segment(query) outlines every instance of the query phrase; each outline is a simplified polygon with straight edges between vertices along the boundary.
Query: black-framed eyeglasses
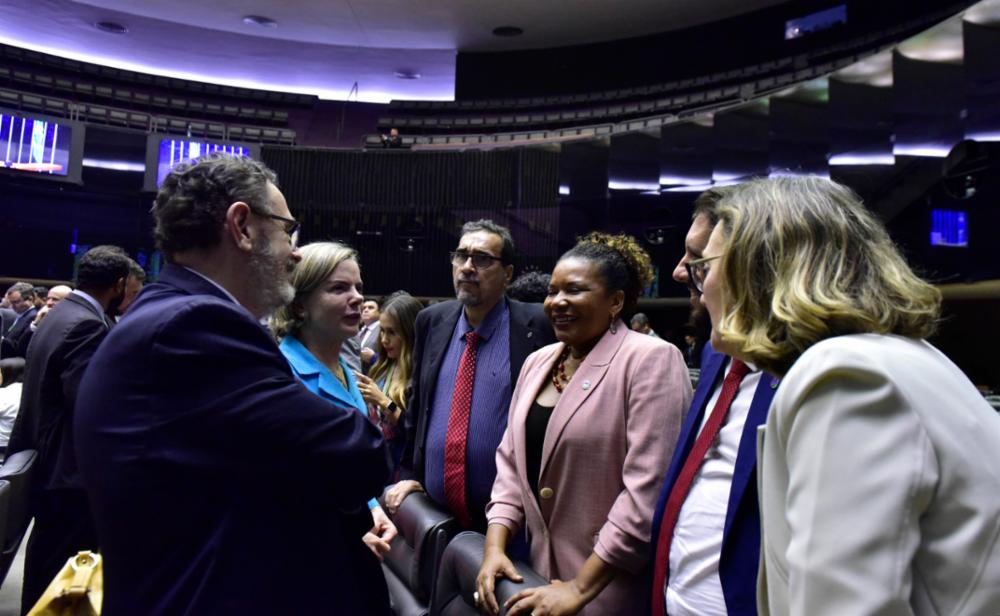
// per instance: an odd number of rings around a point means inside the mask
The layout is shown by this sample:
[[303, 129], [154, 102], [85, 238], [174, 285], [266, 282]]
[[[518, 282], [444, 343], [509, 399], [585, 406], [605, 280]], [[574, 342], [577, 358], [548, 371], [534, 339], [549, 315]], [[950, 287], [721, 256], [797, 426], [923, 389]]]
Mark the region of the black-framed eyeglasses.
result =
[[284, 232], [288, 235], [290, 242], [292, 246], [297, 246], [301, 227], [301, 223], [293, 219], [274, 214], [254, 212], [255, 214], [281, 222], [283, 227]]
[[705, 279], [709, 270], [708, 263], [717, 259], [721, 258], [722, 254], [717, 256], [709, 257], [693, 260], [684, 264], [688, 275], [689, 284], [699, 293], [703, 293]]
[[472, 252], [465, 250], [457, 250], [450, 252], [451, 262], [453, 265], [459, 267], [463, 265], [471, 258], [474, 269], [485, 269], [491, 266], [493, 262], [503, 262], [503, 258], [480, 252]]

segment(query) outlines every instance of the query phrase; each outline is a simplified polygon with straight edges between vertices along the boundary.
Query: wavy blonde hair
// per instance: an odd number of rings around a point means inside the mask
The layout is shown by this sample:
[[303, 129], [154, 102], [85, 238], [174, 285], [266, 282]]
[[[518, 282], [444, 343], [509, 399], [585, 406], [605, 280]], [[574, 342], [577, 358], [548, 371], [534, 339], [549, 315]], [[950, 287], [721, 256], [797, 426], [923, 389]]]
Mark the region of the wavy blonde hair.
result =
[[302, 246], [299, 250], [302, 258], [293, 271], [291, 283], [295, 289], [295, 297], [291, 303], [278, 309], [270, 319], [270, 327], [275, 336], [280, 339], [289, 336], [297, 337], [305, 321], [299, 312], [305, 298], [327, 280], [340, 263], [350, 260], [358, 261], [357, 251], [339, 242], [317, 242]]
[[392, 381], [386, 384], [385, 393], [399, 408], [405, 410], [408, 386], [413, 372], [412, 353], [415, 340], [415, 324], [416, 316], [423, 307], [421, 302], [405, 292], [393, 297], [384, 304], [381, 313], [394, 321], [402, 344], [397, 361], [390, 358], [385, 354], [380, 334], [378, 342], [378, 359], [369, 371], [369, 375], [375, 382], [392, 374]]
[[725, 196], [719, 204], [720, 223], [727, 242], [719, 266], [722, 285], [722, 314], [716, 333], [741, 356], [774, 374], [783, 375], [803, 352], [817, 342], [835, 336], [858, 333], [892, 334], [923, 339], [934, 332], [940, 311], [941, 292], [913, 273], [881, 224], [849, 188], [817, 177], [789, 177], [746, 182]]

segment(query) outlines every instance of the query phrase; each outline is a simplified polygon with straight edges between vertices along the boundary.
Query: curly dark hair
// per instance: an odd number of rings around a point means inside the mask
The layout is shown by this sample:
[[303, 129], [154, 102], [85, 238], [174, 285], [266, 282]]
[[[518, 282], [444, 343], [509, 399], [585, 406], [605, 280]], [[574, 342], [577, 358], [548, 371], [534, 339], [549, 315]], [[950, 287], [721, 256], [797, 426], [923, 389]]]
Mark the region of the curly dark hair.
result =
[[537, 270], [527, 270], [520, 275], [509, 284], [506, 290], [507, 295], [512, 298], [519, 301], [533, 303], [542, 303], [547, 295], [551, 275]]
[[133, 262], [121, 247], [110, 245], [100, 245], [90, 249], [80, 258], [76, 279], [76, 285], [82, 290], [105, 290], [111, 288], [121, 279], [127, 278], [130, 273]]
[[597, 263], [599, 273], [609, 294], [620, 290], [624, 292], [624, 302], [622, 314], [618, 317], [626, 318], [633, 313], [643, 289], [653, 281], [654, 275], [650, 257], [634, 237], [623, 234], [613, 235], [601, 232], [592, 232], [578, 239], [577, 244], [563, 255], [560, 260], [572, 257], [582, 258]]
[[246, 157], [214, 152], [195, 161], [176, 166], [163, 181], [156, 197], [153, 212], [155, 220], [154, 234], [157, 246], [169, 259], [176, 253], [192, 249], [213, 247], [218, 243], [226, 212], [231, 204], [239, 201], [246, 202], [256, 213], [269, 213], [270, 208], [267, 192], [267, 183], [278, 185], [276, 174], [262, 163]]

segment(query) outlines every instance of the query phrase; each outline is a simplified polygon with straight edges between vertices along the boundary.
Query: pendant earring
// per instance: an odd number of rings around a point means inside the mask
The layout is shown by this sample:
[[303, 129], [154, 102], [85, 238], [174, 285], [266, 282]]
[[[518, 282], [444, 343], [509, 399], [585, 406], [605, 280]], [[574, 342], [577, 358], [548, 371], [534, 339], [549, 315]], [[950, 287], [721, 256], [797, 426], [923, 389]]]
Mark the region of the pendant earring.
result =
[[617, 333], [617, 329], [615, 316], [611, 315], [609, 326], [609, 330], [613, 335]]

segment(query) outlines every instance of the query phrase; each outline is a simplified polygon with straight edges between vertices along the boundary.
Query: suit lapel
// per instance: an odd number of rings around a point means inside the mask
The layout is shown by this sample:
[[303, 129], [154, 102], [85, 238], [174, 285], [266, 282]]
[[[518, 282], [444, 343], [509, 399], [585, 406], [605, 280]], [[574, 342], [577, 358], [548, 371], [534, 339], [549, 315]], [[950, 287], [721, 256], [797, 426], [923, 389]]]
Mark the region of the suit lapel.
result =
[[432, 324], [431, 331], [428, 336], [424, 360], [430, 369], [420, 371], [428, 378], [422, 385], [429, 394], [428, 403], [433, 400], [434, 390], [443, 358], [463, 308], [461, 303], [455, 301], [455, 309], [443, 315], [437, 323]]
[[742, 434], [735, 464], [724, 529], [723, 540], [724, 545], [734, 521], [735, 514], [755, 473], [756, 465], [756, 434], [758, 426], [765, 425], [770, 405], [779, 382], [778, 378], [764, 372], [754, 394]]
[[521, 367], [529, 354], [539, 347], [537, 340], [533, 344], [534, 332], [532, 328], [533, 315], [521, 310], [521, 304], [515, 300], [508, 300], [508, 305], [510, 318], [509, 333], [510, 339], [509, 346], [510, 358], [509, 362], [511, 373], [511, 383], [512, 387], [516, 384]]
[[606, 374], [611, 362], [629, 331], [620, 321], [617, 333], [613, 334], [608, 330], [591, 352], [587, 356], [572, 377], [553, 410], [545, 436], [540, 468], [542, 477], [545, 475], [548, 463], [565, 427], [589, 397], [598, 387]]
[[726, 359], [726, 355], [711, 351], [704, 356], [699, 382], [688, 411], [685, 417], [673, 456], [667, 472], [657, 505], [653, 521], [653, 537], [657, 537], [667, 499], [693, 445], [703, 418], [705, 407], [712, 393]]
[[[553, 347], [551, 353], [546, 353], [544, 357], [533, 359], [533, 369], [526, 374], [524, 383], [516, 407], [511, 409], [512, 416], [509, 421], [509, 425], [513, 431], [512, 436], [515, 457], [519, 471], [519, 479], [527, 494], [531, 493], [527, 473], [527, 465], [525, 432], [527, 417], [531, 407], [540, 392], [546, 385], [550, 375], [552, 366], [564, 348], [561, 343]], [[526, 499], [541, 519], [545, 519], [536, 498]], [[544, 469], [544, 457], [541, 469]]]

